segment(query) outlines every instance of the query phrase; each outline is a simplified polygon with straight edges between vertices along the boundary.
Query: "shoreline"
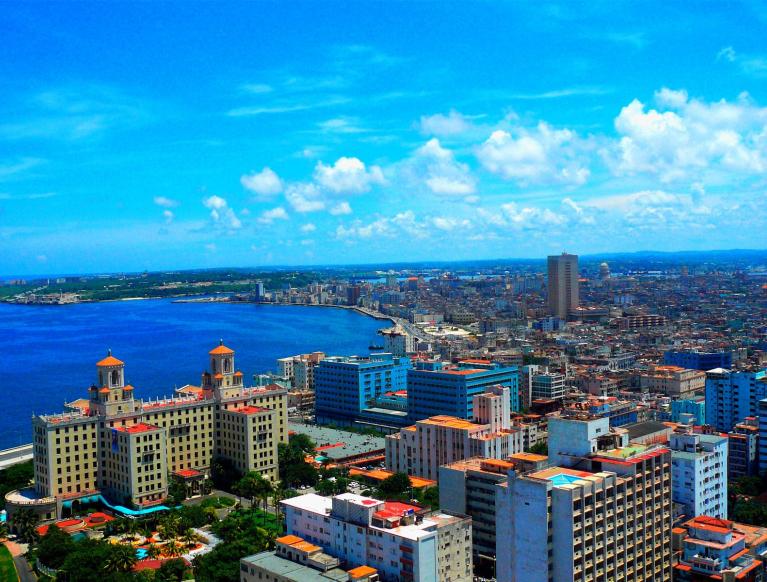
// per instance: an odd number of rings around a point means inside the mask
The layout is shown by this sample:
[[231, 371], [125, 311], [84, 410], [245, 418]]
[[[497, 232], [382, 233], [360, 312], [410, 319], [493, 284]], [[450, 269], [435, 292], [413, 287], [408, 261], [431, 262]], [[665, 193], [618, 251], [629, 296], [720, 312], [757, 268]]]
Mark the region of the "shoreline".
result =
[[265, 306], [278, 306], [320, 308], [333, 308], [347, 310], [351, 310], [363, 315], [368, 316], [377, 320], [387, 320], [396, 326], [398, 322], [394, 317], [355, 306], [351, 306], [328, 304], [315, 304], [293, 303], [246, 301], [232, 301], [225, 299], [212, 299], [208, 301], [202, 300], [174, 300], [173, 303], [220, 303], [243, 304], [251, 304]]

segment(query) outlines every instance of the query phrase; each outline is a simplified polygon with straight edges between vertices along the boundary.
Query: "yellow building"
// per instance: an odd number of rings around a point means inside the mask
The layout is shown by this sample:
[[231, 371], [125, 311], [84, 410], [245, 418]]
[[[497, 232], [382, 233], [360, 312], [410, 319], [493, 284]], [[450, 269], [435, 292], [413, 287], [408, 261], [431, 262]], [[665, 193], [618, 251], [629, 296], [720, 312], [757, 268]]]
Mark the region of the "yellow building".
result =
[[257, 471], [270, 481], [277, 481], [277, 444], [287, 442], [287, 390], [277, 385], [255, 388], [244, 387], [242, 372], [235, 369], [235, 352], [222, 344], [210, 351], [210, 370], [203, 372], [201, 386], [186, 386], [168, 398], [142, 401], [134, 398], [134, 387], [125, 384], [125, 364], [110, 354], [97, 363], [97, 383], [89, 388], [89, 397], [72, 403], [66, 413], [33, 417], [35, 490], [9, 493], [9, 516], [21, 506], [33, 508], [45, 519], [53, 518], [65, 501], [101, 494], [114, 503], [145, 507], [160, 503], [167, 497], [169, 480], [172, 475], [205, 478], [215, 457], [227, 459], [242, 473]]

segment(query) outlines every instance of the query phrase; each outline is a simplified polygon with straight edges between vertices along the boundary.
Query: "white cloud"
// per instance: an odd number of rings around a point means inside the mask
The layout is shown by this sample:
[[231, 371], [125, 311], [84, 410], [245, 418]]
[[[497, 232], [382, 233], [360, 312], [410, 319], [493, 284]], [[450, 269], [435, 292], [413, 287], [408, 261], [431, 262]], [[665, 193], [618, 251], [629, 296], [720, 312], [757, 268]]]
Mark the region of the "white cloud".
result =
[[238, 230], [243, 226], [233, 209], [229, 207], [227, 201], [223, 198], [217, 195], [213, 195], [203, 200], [203, 205], [210, 210], [210, 216], [213, 223], [217, 226], [230, 231]]
[[270, 224], [276, 220], [289, 220], [289, 215], [283, 207], [275, 207], [275, 208], [268, 210], [263, 211], [257, 221], [264, 224]]
[[439, 114], [428, 116], [421, 116], [419, 125], [420, 130], [423, 134], [443, 137], [457, 135], [464, 133], [471, 129], [472, 125], [468, 119], [463, 115], [455, 110], [451, 110], [447, 115]]
[[414, 172], [433, 193], [449, 197], [465, 197], [476, 193], [476, 181], [467, 164], [456, 161], [452, 151], [443, 147], [437, 138], [432, 138], [417, 150], [414, 162]]
[[349, 203], [343, 200], [333, 207], [329, 211], [331, 215], [347, 215], [352, 213], [352, 209]]
[[322, 192], [313, 184], [299, 183], [290, 185], [286, 188], [285, 197], [288, 202], [295, 211], [301, 213], [315, 212], [325, 209], [325, 203], [322, 197]]
[[174, 218], [174, 213], [167, 209], [163, 211], [163, 216], [165, 220], [166, 224], [170, 224], [173, 222]]
[[180, 204], [179, 201], [163, 196], [156, 196], [153, 200], [154, 204], [164, 208], [172, 208], [176, 207]]
[[397, 214], [391, 217], [383, 217], [366, 224], [360, 220], [354, 221], [350, 226], [338, 225], [335, 235], [339, 239], [368, 239], [375, 237], [391, 238], [397, 236], [407, 235], [416, 238], [424, 238], [428, 236], [428, 231], [423, 223], [418, 222], [413, 211], [409, 210]]
[[737, 53], [732, 46], [727, 46], [720, 50], [717, 54], [716, 60], [734, 64], [743, 74], [759, 78], [767, 77], [767, 56], [762, 55], [744, 54]]
[[268, 167], [264, 167], [260, 172], [254, 172], [250, 174], [242, 176], [240, 180], [243, 187], [250, 191], [255, 193], [261, 197], [267, 198], [280, 193], [283, 189], [283, 185], [282, 181], [276, 173]]
[[308, 233], [316, 231], [316, 226], [312, 223], [306, 223], [300, 227], [300, 231], [304, 233]]
[[615, 146], [602, 153], [617, 175], [652, 174], [665, 183], [692, 179], [699, 181], [705, 176], [717, 171], [757, 174], [767, 170], [767, 108], [756, 107], [747, 95], [741, 95], [737, 102], [719, 101], [709, 103], [689, 97], [686, 92], [664, 88], [654, 94], [658, 108], [649, 108], [636, 99], [623, 108], [615, 120], [615, 127], [621, 137]]
[[331, 166], [318, 162], [315, 168], [314, 177], [319, 184], [331, 192], [351, 194], [368, 192], [374, 184], [383, 184], [385, 180], [381, 168], [375, 165], [367, 169], [364, 163], [356, 157], [341, 157]]
[[436, 228], [445, 231], [450, 231], [461, 228], [463, 229], [467, 229], [471, 228], [472, 224], [468, 219], [460, 219], [452, 217], [433, 217], [432, 222]]
[[556, 183], [572, 185], [580, 185], [586, 182], [590, 173], [584, 153], [585, 146], [575, 132], [566, 129], [556, 130], [544, 122], [540, 122], [534, 129], [518, 127], [509, 130], [496, 130], [490, 136], [476, 151], [478, 159], [487, 170], [508, 180], [513, 180], [522, 185], [537, 183]]
[[351, 134], [362, 133], [367, 132], [364, 128], [360, 127], [359, 120], [352, 117], [339, 117], [324, 121], [318, 124], [318, 128], [323, 132], [328, 133]]

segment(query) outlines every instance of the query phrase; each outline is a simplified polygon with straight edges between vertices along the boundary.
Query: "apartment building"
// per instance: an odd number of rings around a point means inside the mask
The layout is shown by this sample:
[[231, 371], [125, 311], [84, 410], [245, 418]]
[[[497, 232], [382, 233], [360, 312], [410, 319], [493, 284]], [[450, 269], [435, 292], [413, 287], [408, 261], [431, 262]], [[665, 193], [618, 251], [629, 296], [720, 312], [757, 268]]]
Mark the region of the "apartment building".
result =
[[497, 581], [540, 582], [614, 580], [665, 582], [671, 579], [671, 461], [669, 449], [661, 446], [632, 445], [608, 450], [600, 450], [578, 459], [572, 458], [570, 466], [555, 466], [530, 472], [509, 471], [507, 482], [497, 485], [496, 512], [496, 528]]
[[97, 363], [97, 382], [88, 389], [89, 397], [72, 403], [69, 411], [60, 414], [35, 416], [33, 420], [35, 488], [34, 496], [26, 506], [34, 509], [45, 505], [42, 500], [56, 499], [59, 512], [61, 502], [102, 493], [113, 502], [143, 507], [160, 503], [167, 495], [168, 475], [176, 474], [204, 478], [216, 456], [230, 459], [241, 472], [256, 470], [272, 481], [277, 480], [277, 443], [287, 441], [287, 390], [275, 385], [258, 388], [246, 388], [243, 383], [243, 373], [235, 369], [235, 352], [222, 344], [209, 352], [210, 371], [203, 372], [201, 386], [185, 386], [172, 397], [152, 400], [141, 400], [134, 397], [134, 387], [125, 383], [125, 363], [110, 354]]
[[686, 515], [692, 517], [704, 515], [723, 519], [727, 517], [727, 473], [728, 437], [716, 434], [694, 434], [692, 426], [684, 425], [677, 428], [669, 439], [672, 461], [673, 502], [681, 505], [681, 511]]
[[747, 417], [743, 422], [736, 425], [731, 432], [727, 434], [728, 446], [728, 455], [727, 459], [728, 479], [736, 479], [746, 476], [755, 476], [759, 474], [759, 419], [755, 417]]
[[523, 431], [510, 425], [510, 388], [503, 386], [490, 386], [486, 392], [473, 397], [474, 422], [451, 416], [437, 416], [422, 420], [386, 437], [386, 467], [391, 471], [434, 480], [438, 479], [440, 465], [477, 456], [494, 459], [503, 459], [512, 454], [523, 451], [524, 443]]
[[469, 517], [440, 512], [426, 516], [420, 507], [404, 503], [383, 501], [348, 493], [329, 498], [311, 493], [282, 501], [288, 534], [297, 536], [320, 547], [347, 567], [369, 566], [376, 569], [381, 581], [444, 582], [471, 581], [473, 565], [471, 547], [471, 521]]
[[316, 419], [318, 423], [325, 423], [345, 425], [352, 424], [359, 419], [363, 410], [374, 405], [375, 400], [387, 392], [394, 392], [407, 389], [407, 373], [411, 365], [408, 357], [395, 357], [391, 354], [383, 353], [362, 357], [357, 356], [345, 357], [325, 357], [314, 369]]
[[415, 369], [409, 370], [407, 376], [408, 410], [408, 419], [412, 422], [435, 416], [453, 416], [468, 420], [474, 418], [473, 397], [484, 392], [488, 387], [498, 385], [507, 386], [510, 390], [510, 405], [512, 410], [519, 410], [519, 388], [518, 371], [516, 367], [505, 367], [487, 360], [466, 360], [454, 365], [448, 365], [441, 362], [418, 362]]
[[766, 574], [763, 559], [764, 554], [767, 549], [767, 528], [753, 526], [707, 516], [698, 516], [673, 529], [673, 550], [679, 553], [679, 558], [674, 567], [674, 580], [681, 582], [712, 582], [719, 581], [762, 582]]
[[561, 400], [566, 395], [566, 377], [562, 374], [545, 372], [547, 373], [542, 373], [532, 374], [531, 379], [531, 402], [538, 399], [553, 400]]
[[752, 416], [758, 416], [758, 404], [760, 400], [767, 398], [767, 371], [763, 370], [755, 371], [736, 371], [719, 368], [706, 371], [705, 397], [706, 407], [706, 424], [712, 425], [719, 431], [728, 432], [737, 424], [747, 417]]
[[496, 485], [507, 481], [509, 470], [531, 470], [544, 468], [547, 462], [547, 456], [526, 453], [519, 453], [510, 456], [508, 460], [490, 459], [478, 457], [454, 462], [440, 467], [439, 476], [440, 509], [467, 515], [472, 518], [472, 542], [475, 570], [478, 574], [488, 577], [493, 577], [495, 572], [496, 552]]
[[324, 553], [320, 547], [293, 535], [287, 535], [275, 539], [275, 549], [240, 559], [240, 582], [376, 582], [380, 579], [375, 569], [367, 566], [362, 566], [346, 571], [340, 567], [340, 560]]
[[651, 368], [648, 372], [642, 373], [639, 378], [640, 389], [646, 392], [661, 393], [676, 399], [691, 399], [705, 391], [706, 379], [706, 373], [698, 370], [682, 368], [677, 366], [664, 365]]

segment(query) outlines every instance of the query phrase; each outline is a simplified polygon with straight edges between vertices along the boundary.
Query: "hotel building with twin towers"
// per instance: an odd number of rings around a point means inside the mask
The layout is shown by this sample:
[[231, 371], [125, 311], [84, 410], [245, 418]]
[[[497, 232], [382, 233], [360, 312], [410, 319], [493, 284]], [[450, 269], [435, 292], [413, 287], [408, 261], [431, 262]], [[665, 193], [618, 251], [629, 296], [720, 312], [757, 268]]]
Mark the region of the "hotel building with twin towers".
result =
[[287, 390], [277, 385], [252, 388], [244, 386], [242, 372], [235, 368], [235, 352], [222, 343], [209, 352], [209, 371], [203, 372], [200, 386], [186, 385], [170, 397], [152, 400], [141, 400], [134, 397], [134, 387], [125, 383], [125, 364], [110, 353], [96, 364], [98, 381], [88, 389], [88, 397], [70, 403], [62, 414], [33, 416], [34, 487], [27, 490], [10, 492], [6, 497], [10, 522], [15, 511], [24, 506], [35, 510], [42, 519], [53, 519], [60, 515], [62, 506], [76, 500], [100, 495], [113, 504], [145, 508], [161, 504], [168, 494], [169, 478], [175, 476], [188, 482], [193, 490], [209, 473], [214, 459], [227, 459], [241, 474], [256, 470], [272, 483], [278, 479], [277, 445], [288, 441]]

